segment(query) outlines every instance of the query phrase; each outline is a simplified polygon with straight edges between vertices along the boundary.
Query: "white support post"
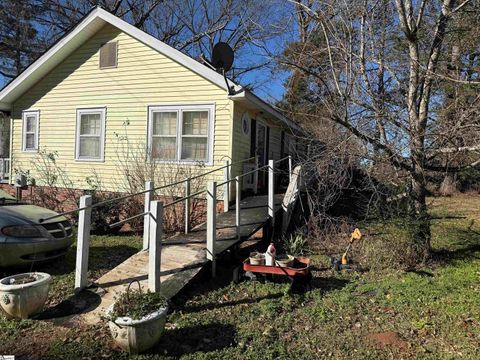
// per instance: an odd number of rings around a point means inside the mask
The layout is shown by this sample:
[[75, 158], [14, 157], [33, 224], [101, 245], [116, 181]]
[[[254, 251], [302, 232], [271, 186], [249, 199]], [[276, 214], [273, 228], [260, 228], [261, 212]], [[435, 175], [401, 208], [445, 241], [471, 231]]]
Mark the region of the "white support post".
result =
[[212, 277], [215, 277], [216, 273], [216, 234], [216, 193], [217, 183], [213, 181], [208, 183], [207, 192], [207, 259], [212, 261]]
[[190, 208], [191, 202], [190, 202], [191, 184], [191, 180], [186, 178], [185, 183], [185, 200], [184, 209], [185, 229], [185, 234], [188, 234], [190, 231]]
[[224, 164], [224, 181], [225, 183], [223, 189], [224, 187], [224, 196], [223, 194], [224, 200], [224, 212], [228, 212], [229, 208], [230, 192], [230, 181], [229, 183], [230, 177], [230, 161], [225, 159]]
[[293, 181], [292, 180], [292, 156], [290, 155], [288, 155], [288, 162], [289, 178], [289, 182]]
[[236, 227], [236, 231], [237, 239], [240, 239], [241, 234], [240, 233], [241, 221], [241, 217], [240, 213], [241, 209], [241, 203], [240, 205], [241, 199], [241, 180], [240, 176], [236, 176], [235, 180], [236, 188], [236, 198], [235, 211]]
[[151, 292], [159, 292], [161, 283], [160, 279], [161, 265], [161, 253], [162, 245], [161, 241], [163, 229], [163, 202], [157, 201], [152, 201], [150, 204], [150, 237], [149, 252], [148, 275], [148, 287]]
[[144, 217], [143, 241], [143, 250], [144, 250], [148, 249], [149, 243], [149, 237], [150, 225], [149, 227], [150, 218], [149, 214], [150, 208], [150, 202], [152, 201], [153, 197], [153, 193], [154, 185], [153, 181], [146, 181], [145, 184], [145, 188], [146, 192], [144, 198], [144, 213], [146, 214]]
[[274, 207], [274, 160], [269, 160], [268, 173], [268, 214], [271, 219], [272, 230], [274, 227], [275, 214]]
[[75, 278], [75, 291], [77, 292], [83, 290], [87, 285], [87, 278], [89, 258], [89, 247], [91, 223], [91, 214], [92, 210], [90, 206], [92, 205], [92, 195], [85, 195], [80, 198], [79, 208], [87, 208], [79, 212], [78, 232], [77, 243], [76, 267]]
[[255, 170], [256, 170], [253, 174], [253, 191], [255, 195], [257, 194], [258, 190], [258, 173], [259, 163], [258, 156], [255, 156]]

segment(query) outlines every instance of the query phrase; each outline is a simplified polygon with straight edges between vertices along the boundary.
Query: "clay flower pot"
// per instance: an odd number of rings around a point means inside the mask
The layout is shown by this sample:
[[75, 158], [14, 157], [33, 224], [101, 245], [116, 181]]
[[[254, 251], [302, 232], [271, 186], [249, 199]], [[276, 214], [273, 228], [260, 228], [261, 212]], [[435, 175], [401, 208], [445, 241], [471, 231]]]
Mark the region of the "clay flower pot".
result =
[[[109, 321], [109, 328], [113, 338], [117, 345], [125, 351], [131, 354], [139, 354], [151, 348], [158, 342], [164, 331], [168, 311], [168, 307], [164, 307], [138, 320], [127, 317], [119, 317], [114, 320]], [[112, 313], [114, 304], [107, 309], [107, 318]]]
[[40, 312], [43, 308], [48, 296], [49, 286], [51, 281], [51, 277], [48, 273], [33, 272], [20, 274], [7, 277], [0, 280], [0, 304], [3, 310], [11, 317], [21, 319], [25, 319], [34, 314]]

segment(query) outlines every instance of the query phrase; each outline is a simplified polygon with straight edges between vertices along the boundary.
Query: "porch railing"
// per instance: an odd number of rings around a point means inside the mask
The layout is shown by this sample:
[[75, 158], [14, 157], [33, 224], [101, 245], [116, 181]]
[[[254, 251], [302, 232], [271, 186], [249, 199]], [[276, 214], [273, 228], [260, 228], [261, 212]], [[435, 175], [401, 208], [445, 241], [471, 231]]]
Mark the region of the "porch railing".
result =
[[9, 179], [10, 169], [10, 158], [0, 158], [0, 182], [3, 181], [7, 180]]

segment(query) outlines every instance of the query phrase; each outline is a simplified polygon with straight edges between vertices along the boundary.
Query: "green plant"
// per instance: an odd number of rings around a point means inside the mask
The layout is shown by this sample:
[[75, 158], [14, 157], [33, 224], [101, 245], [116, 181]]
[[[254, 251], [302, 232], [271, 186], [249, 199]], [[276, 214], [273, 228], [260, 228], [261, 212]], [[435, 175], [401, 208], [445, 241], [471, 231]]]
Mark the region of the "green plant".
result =
[[138, 320], [160, 309], [167, 307], [168, 303], [165, 297], [157, 292], [143, 292], [140, 290], [128, 290], [120, 295], [114, 304], [112, 312], [109, 315], [109, 319], [112, 321], [119, 317], [130, 317], [131, 319]]
[[312, 252], [309, 246], [307, 238], [304, 235], [297, 233], [283, 239], [282, 246], [283, 250], [288, 254], [295, 256], [306, 256], [311, 254]]

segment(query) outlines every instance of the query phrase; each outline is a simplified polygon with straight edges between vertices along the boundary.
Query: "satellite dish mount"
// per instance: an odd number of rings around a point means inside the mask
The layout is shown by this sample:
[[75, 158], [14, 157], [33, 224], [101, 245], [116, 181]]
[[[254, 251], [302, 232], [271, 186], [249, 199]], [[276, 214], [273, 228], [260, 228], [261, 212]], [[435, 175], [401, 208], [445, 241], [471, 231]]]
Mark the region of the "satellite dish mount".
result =
[[229, 85], [228, 78], [227, 80], [226, 74], [231, 68], [233, 64], [234, 58], [234, 53], [231, 47], [227, 43], [223, 42], [219, 42], [214, 46], [212, 54], [212, 58], [211, 63], [215, 69], [223, 74], [227, 87], [229, 96], [235, 94], [234, 87]]

